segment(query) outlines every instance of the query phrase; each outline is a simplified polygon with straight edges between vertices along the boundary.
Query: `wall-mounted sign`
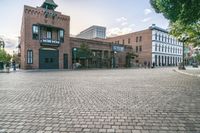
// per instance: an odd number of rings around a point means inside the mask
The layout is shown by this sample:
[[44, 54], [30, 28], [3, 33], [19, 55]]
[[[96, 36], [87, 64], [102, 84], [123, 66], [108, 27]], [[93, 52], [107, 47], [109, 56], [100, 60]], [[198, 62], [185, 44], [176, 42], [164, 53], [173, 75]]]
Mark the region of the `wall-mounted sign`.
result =
[[124, 46], [117, 45], [113, 45], [112, 48], [113, 51], [119, 52], [123, 52], [124, 50]]

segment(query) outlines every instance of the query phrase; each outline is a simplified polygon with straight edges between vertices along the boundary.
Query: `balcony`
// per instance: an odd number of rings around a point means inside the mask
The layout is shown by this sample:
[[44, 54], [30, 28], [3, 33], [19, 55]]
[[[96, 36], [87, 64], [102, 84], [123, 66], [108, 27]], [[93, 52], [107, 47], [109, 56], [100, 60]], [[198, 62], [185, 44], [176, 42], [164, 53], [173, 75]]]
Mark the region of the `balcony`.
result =
[[43, 38], [44, 39], [40, 39], [40, 44], [44, 46], [60, 46], [60, 41], [59, 40], [55, 40]]

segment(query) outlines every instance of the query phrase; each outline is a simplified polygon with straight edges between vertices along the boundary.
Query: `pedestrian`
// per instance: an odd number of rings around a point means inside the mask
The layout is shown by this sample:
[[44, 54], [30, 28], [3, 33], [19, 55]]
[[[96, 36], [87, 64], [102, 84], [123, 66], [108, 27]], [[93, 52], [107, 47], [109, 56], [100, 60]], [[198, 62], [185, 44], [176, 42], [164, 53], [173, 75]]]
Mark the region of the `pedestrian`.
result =
[[155, 66], [155, 62], [153, 62], [152, 67], [153, 69]]
[[148, 64], [148, 68], [152, 67], [151, 66], [149, 61]]
[[16, 64], [14, 60], [13, 60], [12, 64], [13, 66], [13, 70], [16, 71]]
[[147, 61], [144, 61], [144, 66], [146, 69], [147, 63]]

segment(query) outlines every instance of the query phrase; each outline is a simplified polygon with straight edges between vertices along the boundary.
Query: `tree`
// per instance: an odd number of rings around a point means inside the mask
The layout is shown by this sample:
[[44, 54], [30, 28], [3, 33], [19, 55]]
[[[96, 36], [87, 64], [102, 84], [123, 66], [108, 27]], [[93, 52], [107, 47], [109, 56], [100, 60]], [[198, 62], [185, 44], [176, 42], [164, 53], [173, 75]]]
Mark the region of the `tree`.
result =
[[197, 47], [195, 46], [200, 45], [200, 23], [196, 24], [184, 25], [180, 23], [182, 22], [178, 21], [174, 22], [176, 23], [171, 23], [170, 26], [170, 33], [176, 37], [178, 37], [182, 35], [184, 33], [188, 33], [186, 34], [190, 37], [189, 38], [187, 41], [188, 44], [193, 44], [193, 46]]
[[128, 52], [126, 55], [126, 67], [131, 67], [131, 59], [136, 59], [134, 58], [139, 56], [133, 52]]
[[198, 53], [195, 57], [195, 59], [198, 61], [196, 62], [200, 62], [200, 53]]
[[150, 3], [157, 13], [161, 13], [168, 19], [172, 22], [181, 21], [181, 23], [185, 24], [185, 25], [197, 23], [200, 21], [200, 1], [198, 0], [150, 0]]
[[2, 38], [0, 38], [0, 48], [4, 48], [5, 46], [5, 44]]
[[16, 53], [14, 53], [12, 57], [12, 60], [14, 60], [16, 64], [20, 64], [20, 58], [18, 54]]
[[0, 62], [6, 63], [10, 62], [11, 58], [11, 54], [10, 56], [4, 49], [0, 49]]
[[85, 59], [91, 58], [92, 54], [91, 50], [90, 50], [88, 45], [84, 43], [83, 42], [80, 46], [80, 47], [77, 52], [77, 56], [80, 60], [80, 58]]
[[189, 36], [189, 38], [186, 43], [191, 43], [195, 46], [196, 45], [200, 45], [200, 0], [150, 0], [150, 3], [157, 13], [161, 13], [165, 16], [164, 17], [170, 20], [170, 33], [176, 37], [178, 37], [184, 33], [188, 34]]

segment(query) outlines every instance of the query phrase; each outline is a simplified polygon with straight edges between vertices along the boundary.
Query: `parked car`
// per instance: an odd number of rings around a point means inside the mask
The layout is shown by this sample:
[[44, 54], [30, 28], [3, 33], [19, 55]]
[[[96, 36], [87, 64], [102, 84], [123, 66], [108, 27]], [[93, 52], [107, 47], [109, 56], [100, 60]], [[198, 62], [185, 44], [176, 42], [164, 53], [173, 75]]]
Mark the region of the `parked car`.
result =
[[196, 68], [198, 68], [198, 63], [194, 62], [193, 64], [192, 62], [192, 66]]

